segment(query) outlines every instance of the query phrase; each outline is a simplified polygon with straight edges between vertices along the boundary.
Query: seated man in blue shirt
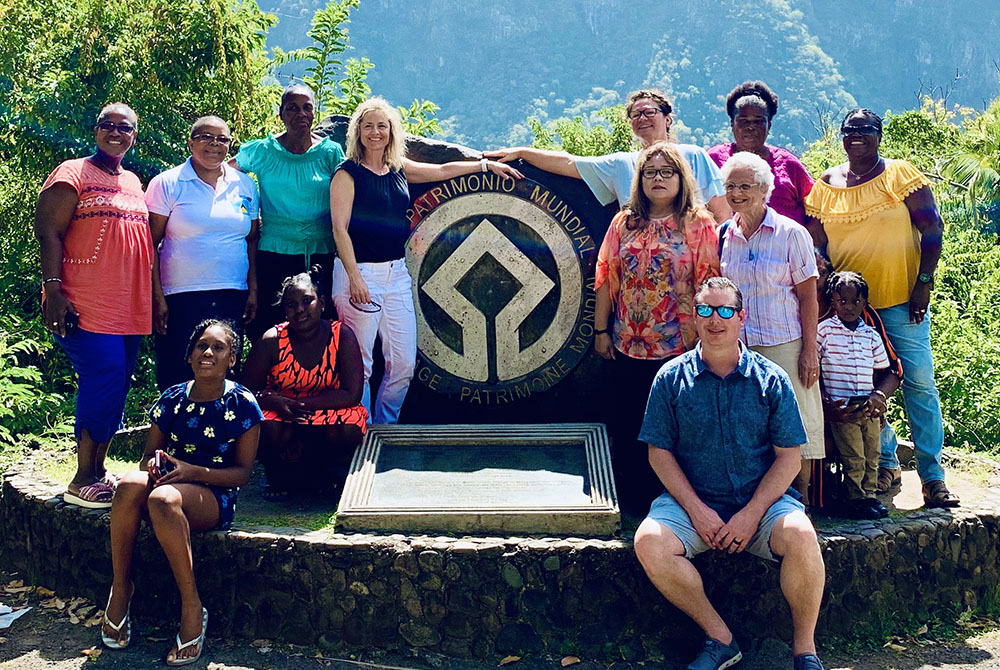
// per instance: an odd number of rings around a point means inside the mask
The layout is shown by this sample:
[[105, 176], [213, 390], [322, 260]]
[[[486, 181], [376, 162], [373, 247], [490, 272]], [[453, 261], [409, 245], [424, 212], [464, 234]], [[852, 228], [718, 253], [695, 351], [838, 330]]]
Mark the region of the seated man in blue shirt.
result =
[[807, 441], [790, 381], [785, 371], [740, 343], [739, 336], [745, 318], [740, 290], [728, 278], [714, 277], [703, 283], [695, 295], [695, 319], [700, 345], [663, 366], [652, 386], [639, 439], [649, 444], [649, 462], [666, 488], [635, 533], [635, 552], [650, 580], [670, 602], [687, 614], [707, 633], [705, 647], [688, 668], [695, 670], [721, 670], [737, 663], [742, 657], [732, 633], [706, 596], [700, 575], [689, 560], [709, 548], [734, 554], [746, 550], [765, 559], [780, 560], [780, 585], [791, 610], [794, 632], [792, 649], [795, 670], [823, 670], [815, 651], [814, 633], [825, 581], [825, 568], [815, 532], [800, 503], [787, 492], [800, 467], [800, 445]]

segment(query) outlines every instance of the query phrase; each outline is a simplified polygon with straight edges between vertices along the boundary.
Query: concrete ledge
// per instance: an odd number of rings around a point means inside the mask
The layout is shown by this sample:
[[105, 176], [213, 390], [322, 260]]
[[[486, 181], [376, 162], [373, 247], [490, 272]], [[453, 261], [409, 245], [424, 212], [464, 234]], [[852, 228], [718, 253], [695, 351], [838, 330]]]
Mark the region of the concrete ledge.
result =
[[[630, 541], [509, 537], [478, 538], [345, 534], [235, 526], [232, 531], [205, 534], [194, 539], [195, 568], [202, 597], [211, 611], [212, 633], [320, 644], [333, 649], [419, 647], [453, 656], [483, 658], [499, 653], [560, 652], [569, 647], [590, 658], [623, 657], [629, 659], [686, 658], [701, 644], [695, 627], [652, 588], [635, 558]], [[844, 633], [891, 616], [926, 617], [934, 608], [975, 606], [1000, 583], [1000, 493], [994, 488], [974, 506], [950, 511], [920, 511], [883, 521], [828, 525], [820, 531], [828, 578], [819, 628], [823, 635]], [[24, 467], [6, 475], [0, 499], [0, 531], [3, 565], [35, 583], [103, 603], [111, 580], [109, 514], [65, 505], [56, 486], [37, 478]], [[744, 642], [771, 637], [788, 639], [791, 618], [779, 590], [777, 565], [746, 557], [706, 557], [697, 559], [712, 599]], [[133, 610], [140, 619], [175, 623], [178, 601], [169, 569], [150, 530], [144, 527], [137, 548]]]

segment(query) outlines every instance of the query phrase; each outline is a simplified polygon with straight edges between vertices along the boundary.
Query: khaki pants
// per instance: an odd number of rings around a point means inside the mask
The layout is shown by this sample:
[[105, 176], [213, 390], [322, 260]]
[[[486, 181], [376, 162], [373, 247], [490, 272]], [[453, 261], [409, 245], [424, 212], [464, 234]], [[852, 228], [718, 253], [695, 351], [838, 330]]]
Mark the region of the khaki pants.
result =
[[845, 479], [844, 485], [847, 498], [851, 500], [875, 496], [880, 452], [880, 436], [881, 428], [879, 419], [865, 419], [860, 423], [830, 423], [833, 437], [844, 467]]

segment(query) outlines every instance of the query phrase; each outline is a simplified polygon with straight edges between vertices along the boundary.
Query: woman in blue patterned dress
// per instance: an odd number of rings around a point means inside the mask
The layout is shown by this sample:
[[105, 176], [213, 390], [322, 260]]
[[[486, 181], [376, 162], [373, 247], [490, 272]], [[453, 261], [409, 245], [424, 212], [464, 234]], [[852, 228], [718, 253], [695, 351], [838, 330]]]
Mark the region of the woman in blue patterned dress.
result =
[[169, 666], [192, 664], [202, 653], [207, 617], [194, 581], [190, 533], [227, 528], [233, 520], [238, 489], [249, 480], [256, 454], [262, 415], [253, 395], [244, 387], [226, 379], [226, 373], [235, 363], [235, 335], [231, 326], [220, 320], [205, 320], [196, 327], [186, 351], [195, 379], [169, 387], [150, 410], [151, 425], [146, 448], [138, 470], [128, 473], [117, 486], [111, 512], [111, 538], [114, 579], [102, 626], [102, 641], [111, 649], [125, 648], [130, 640], [129, 606], [135, 587], [130, 578], [134, 548], [142, 519], [147, 518], [169, 562], [181, 596], [181, 623], [175, 642], [166, 659]]

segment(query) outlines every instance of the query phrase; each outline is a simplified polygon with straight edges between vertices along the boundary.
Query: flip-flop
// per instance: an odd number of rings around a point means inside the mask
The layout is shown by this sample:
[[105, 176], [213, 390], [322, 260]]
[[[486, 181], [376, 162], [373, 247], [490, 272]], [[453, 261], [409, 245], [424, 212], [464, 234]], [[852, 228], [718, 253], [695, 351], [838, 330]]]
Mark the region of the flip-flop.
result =
[[[126, 612], [120, 622], [116, 626], [109, 618], [107, 613], [113, 594], [113, 587], [109, 594], [108, 603], [105, 609], [102, 623], [101, 636], [104, 646], [113, 650], [118, 650], [126, 648], [129, 645], [131, 637], [131, 632], [130, 609], [131, 599], [130, 597]], [[124, 626], [125, 631], [125, 636], [124, 641], [107, 636], [104, 631], [104, 625], [111, 629], [116, 633], [120, 633]]]
[[97, 482], [80, 488], [78, 494], [67, 490], [63, 495], [64, 502], [85, 508], [96, 509], [106, 509], [111, 507], [114, 491], [112, 487], [103, 482]]
[[[181, 643], [179, 633], [175, 636], [175, 647], [169, 652], [165, 662], [169, 666], [174, 667], [188, 665], [193, 663], [200, 659], [204, 648], [204, 640], [207, 628], [208, 614], [207, 609], [203, 608], [203, 613], [202, 630], [200, 635], [185, 643]], [[178, 659], [177, 654], [183, 650], [195, 645], [199, 645], [197, 654], [191, 657]], [[174, 656], [174, 661], [169, 660], [172, 652]]]

